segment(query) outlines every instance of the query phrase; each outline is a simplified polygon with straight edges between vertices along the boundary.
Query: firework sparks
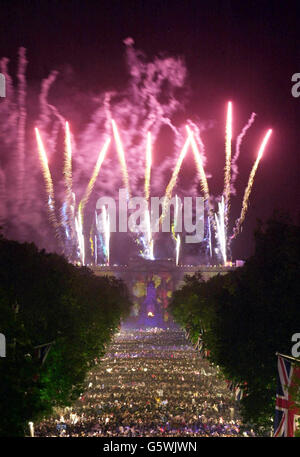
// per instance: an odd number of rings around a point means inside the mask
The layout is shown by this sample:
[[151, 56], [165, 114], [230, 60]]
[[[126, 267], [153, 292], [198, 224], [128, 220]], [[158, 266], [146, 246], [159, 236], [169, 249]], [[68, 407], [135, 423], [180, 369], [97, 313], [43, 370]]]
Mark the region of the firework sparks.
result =
[[18, 105], [19, 109], [18, 132], [17, 131], [18, 139], [18, 149], [19, 175], [17, 183], [17, 195], [22, 204], [22, 191], [25, 173], [25, 137], [26, 115], [25, 98], [26, 100], [26, 79], [25, 75], [27, 63], [26, 56], [26, 52], [25, 48], [21, 47], [19, 51], [18, 81]]
[[[186, 154], [190, 144], [194, 155], [199, 181], [190, 187], [194, 195], [200, 182], [208, 213], [207, 242], [212, 255], [216, 239], [219, 246], [231, 242], [224, 237], [228, 233], [230, 200], [238, 170], [236, 165], [244, 139], [255, 118], [254, 112], [236, 139], [235, 152], [232, 157], [232, 145], [233, 103], [228, 101], [225, 108], [225, 162], [223, 199], [214, 212], [213, 201], [209, 193], [207, 176], [205, 172], [205, 152], [200, 133], [206, 125], [187, 120], [187, 138], [181, 136], [183, 125], [174, 126], [172, 119], [181, 105], [181, 99], [175, 96], [176, 88], [183, 88], [186, 75], [186, 70], [180, 59], [158, 58], [148, 64], [134, 48], [132, 40], [125, 40], [130, 79], [127, 89], [117, 97], [115, 90], [105, 94], [98, 100], [104, 100], [103, 105], [97, 107], [85, 129], [81, 132], [76, 155], [76, 167], [83, 174], [90, 168], [93, 172], [86, 188], [81, 189], [82, 179], [76, 180], [79, 193], [83, 196], [78, 206], [73, 189], [72, 148], [70, 127], [57, 108], [48, 102], [50, 90], [59, 73], [53, 71], [43, 80], [40, 95], [40, 112], [36, 131], [39, 159], [41, 163], [47, 195], [47, 206], [50, 222], [54, 226], [56, 235], [64, 246], [62, 250], [70, 260], [74, 260], [74, 246], [83, 264], [86, 259], [83, 226], [84, 209], [94, 188], [105, 154], [100, 152], [98, 160], [93, 155], [95, 141], [100, 131], [114, 139], [117, 158], [121, 166], [121, 177], [129, 197], [134, 192], [143, 191], [149, 206], [145, 213], [146, 227], [141, 240], [143, 257], [153, 257], [153, 236], [150, 227], [149, 203], [151, 192], [150, 181], [157, 192], [161, 190], [166, 170], [172, 168], [172, 176], [166, 188], [160, 223], [165, 216]], [[8, 71], [8, 59], [0, 59], [0, 68], [6, 80], [7, 96], [1, 105], [1, 118], [4, 123], [0, 132], [0, 139], [4, 138], [4, 147], [9, 146], [10, 160], [14, 165], [14, 186], [11, 193], [9, 179], [5, 179], [10, 166], [0, 174], [0, 190], [1, 216], [5, 213], [6, 220], [15, 215], [15, 208], [19, 208], [22, 198], [33, 180], [25, 179], [25, 172], [30, 171], [30, 162], [25, 163], [26, 139], [27, 116], [26, 109], [26, 51], [21, 47], [19, 54], [16, 91]], [[156, 171], [152, 167], [152, 147], [158, 137], [163, 126], [168, 126], [174, 134], [174, 143], [179, 155], [173, 171], [173, 155], [164, 157], [154, 179], [151, 174]], [[64, 161], [63, 170], [65, 195], [61, 203], [54, 193], [54, 185], [47, 160], [56, 152], [61, 128], [65, 130]], [[243, 200], [240, 218], [236, 222], [232, 239], [237, 235], [245, 218], [252, 186], [263, 151], [269, 139], [269, 135], [259, 151], [249, 177]], [[111, 194], [115, 190], [120, 178], [113, 168], [115, 163], [105, 169], [106, 186]], [[170, 87], [172, 95], [167, 103], [161, 103], [166, 81]], [[97, 251], [93, 228], [90, 244], [87, 238], [87, 250], [91, 246], [96, 263]], [[107, 248], [105, 237], [96, 232], [98, 250]], [[177, 230], [174, 224], [172, 231], [177, 253], [178, 243]], [[226, 256], [223, 247], [218, 250], [223, 261]], [[117, 126], [126, 124], [126, 131], [119, 131]], [[19, 224], [17, 229], [26, 231], [26, 226]], [[17, 198], [17, 205], [11, 205], [10, 201]], [[32, 191], [32, 204], [37, 196]], [[57, 211], [58, 201], [62, 207]], [[43, 131], [43, 142], [39, 133]], [[43, 143], [48, 146], [46, 153]], [[144, 178], [143, 187], [139, 187]], [[9, 199], [4, 206], [4, 199]]]
[[174, 221], [171, 228], [172, 237], [175, 242], [175, 251], [176, 265], [178, 266], [179, 257], [180, 251], [180, 246], [181, 242], [180, 235], [175, 233], [177, 227], [178, 230], [178, 224], [179, 204], [179, 200], [177, 195], [176, 193], [175, 200], [175, 206], [174, 217]]
[[94, 240], [93, 236], [94, 226], [94, 222], [93, 222], [90, 229], [90, 234], [89, 238], [91, 253], [92, 257], [96, 256], [95, 255], [94, 248]]
[[160, 222], [162, 222], [165, 216], [168, 206], [168, 204], [172, 196], [172, 193], [177, 181], [178, 175], [180, 171], [181, 167], [191, 141], [191, 137], [190, 134], [189, 134], [180, 153], [175, 167], [173, 171], [172, 176], [167, 186], [165, 193], [163, 205], [162, 212], [160, 219]]
[[71, 237], [71, 236], [68, 225], [67, 210], [67, 204], [68, 203], [64, 202], [61, 208], [61, 225], [64, 227], [65, 231], [65, 236], [68, 241]]
[[145, 219], [147, 231], [147, 244], [146, 242], [147, 248], [147, 257], [152, 260], [154, 260], [154, 243], [152, 235], [151, 226], [151, 222], [149, 209], [148, 208], [145, 214]]
[[178, 197], [176, 193], [175, 200], [175, 204], [174, 219], [173, 223], [171, 227], [171, 230], [172, 236], [175, 242], [176, 242], [176, 238], [177, 239], [175, 231], [177, 227], [178, 216], [179, 206]]
[[261, 144], [258, 151], [257, 157], [251, 171], [249, 176], [248, 183], [245, 190], [243, 199], [242, 206], [241, 214], [239, 218], [236, 222], [233, 233], [232, 238], [235, 238], [238, 233], [243, 222], [248, 208], [249, 200], [256, 172], [260, 161], [263, 155], [263, 153], [266, 147], [270, 137], [272, 133], [272, 129], [269, 129], [265, 135]]
[[151, 141], [151, 134], [152, 133], [148, 132], [147, 137], [146, 156], [145, 178], [145, 197], [147, 201], [149, 201], [150, 193], [150, 184], [151, 170], [152, 160]]
[[81, 217], [79, 217], [75, 216], [75, 228], [77, 236], [78, 244], [78, 254], [80, 258], [82, 266], [83, 265], [85, 265], [85, 241], [84, 237], [82, 224], [81, 221]]
[[252, 125], [255, 121], [256, 113], [253, 112], [247, 123], [243, 128], [241, 132], [238, 136], [236, 140], [236, 145], [235, 152], [234, 156], [232, 160], [232, 170], [231, 189], [231, 193], [235, 192], [234, 185], [238, 172], [237, 166], [236, 164], [240, 154], [240, 151], [241, 145], [246, 134], [248, 130]]
[[117, 150], [118, 155], [122, 171], [124, 184], [128, 192], [129, 197], [130, 195], [130, 190], [128, 174], [124, 150], [122, 143], [117, 126], [114, 120], [112, 119], [111, 123], [112, 121], [113, 132], [116, 144]]
[[91, 252], [92, 256], [94, 256], [94, 241], [91, 235], [90, 238], [89, 237]]
[[179, 260], [180, 251], [181, 239], [179, 233], [176, 238], [176, 266], [178, 266]]
[[207, 180], [202, 161], [201, 155], [196, 142], [193, 134], [189, 126], [186, 126], [187, 131], [190, 137], [192, 150], [193, 150], [194, 156], [195, 161], [200, 180], [201, 184], [201, 187], [206, 201], [209, 202], [209, 190]]
[[[97, 233], [98, 231], [99, 240], [101, 244], [104, 256], [106, 260], [107, 265], [109, 265], [110, 259], [110, 223], [109, 214], [107, 210], [105, 204], [101, 208], [101, 213], [97, 214], [95, 211], [95, 222]], [[95, 246], [94, 250], [95, 262], [97, 265], [98, 257], [98, 243], [97, 236], [95, 236]]]
[[56, 218], [55, 212], [55, 208], [54, 189], [51, 174], [48, 163], [48, 160], [45, 148], [39, 132], [38, 128], [35, 128], [36, 137], [38, 148], [38, 152], [43, 174], [45, 182], [46, 190], [48, 197], [48, 205], [49, 217], [50, 221], [54, 227], [56, 236], [59, 240], [61, 238], [59, 231], [59, 225]]
[[[111, 141], [109, 137], [105, 142], [102, 148], [99, 153], [97, 161], [93, 171], [92, 176], [88, 184], [83, 197], [80, 202], [78, 206], [78, 215], [75, 219], [75, 226], [77, 235], [79, 255], [81, 259], [82, 264], [84, 265], [85, 259], [85, 244], [83, 232], [84, 209], [89, 199], [94, 187], [95, 183], [100, 171], [103, 162], [108, 148]], [[90, 235], [90, 239], [92, 255], [94, 256], [94, 251], [93, 240]]]
[[224, 190], [223, 195], [224, 193], [225, 207], [225, 225], [227, 228], [228, 222], [228, 218], [230, 199], [230, 194], [231, 188], [230, 190], [231, 176], [231, 153], [232, 131], [232, 102], [229, 101], [227, 107], [226, 131], [225, 140], [225, 158], [226, 158], [225, 162], [224, 185]]
[[84, 209], [89, 199], [94, 187], [95, 183], [100, 171], [103, 162], [108, 148], [111, 141], [109, 137], [105, 142], [101, 150], [100, 151], [96, 164], [94, 168], [92, 176], [88, 184], [83, 197], [80, 202], [78, 208], [78, 212], [79, 216], [81, 219], [81, 224], [83, 224], [83, 219]]
[[227, 260], [227, 242], [226, 235], [225, 214], [226, 211], [224, 201], [224, 197], [222, 196], [221, 202], [218, 203], [218, 214], [215, 214], [216, 226], [217, 228], [216, 235], [218, 243], [222, 257], [224, 265], [226, 264]]
[[175, 234], [175, 230], [179, 228], [177, 227], [178, 223], [179, 207], [179, 199], [177, 194], [176, 193], [175, 200], [175, 206], [174, 223], [174, 232]]
[[65, 183], [67, 199], [66, 199], [69, 207], [71, 206], [72, 202], [72, 155], [71, 136], [70, 131], [69, 124], [70, 123], [66, 122], [65, 127], [65, 142], [64, 165], [64, 170], [63, 174], [64, 174]]
[[212, 245], [211, 228], [210, 220], [209, 216], [207, 220], [208, 226], [208, 239], [209, 245], [210, 257], [212, 257]]
[[190, 136], [191, 141], [191, 145], [193, 152], [195, 161], [201, 184], [201, 187], [207, 207], [209, 215], [210, 221], [214, 228], [216, 229], [215, 225], [215, 221], [213, 216], [213, 212], [211, 207], [210, 200], [209, 189], [207, 180], [202, 161], [201, 155], [194, 137], [193, 133], [189, 127], [190, 126], [186, 126], [188, 133]]
[[[65, 201], [62, 206], [61, 213], [61, 223], [65, 229], [65, 233], [67, 240], [74, 240], [74, 236], [76, 232], [74, 225], [74, 202], [75, 196], [72, 190], [72, 153], [71, 134], [69, 124], [68, 122], [65, 122], [65, 136], [64, 159], [64, 167], [63, 171], [65, 187], [66, 195]], [[65, 247], [68, 256], [70, 254], [68, 250], [70, 242], [68, 241]]]
[[94, 252], [95, 265], [97, 265], [98, 260], [97, 256], [98, 258], [98, 250], [97, 235], [95, 235], [94, 238], [94, 243], [95, 247]]
[[105, 206], [103, 206], [102, 209], [102, 221], [104, 232], [104, 239], [106, 255], [106, 259], [108, 266], [110, 262], [110, 223], [109, 214], [108, 214]]
[[[218, 212], [214, 214], [211, 204], [208, 184], [200, 150], [193, 131], [187, 124], [187, 137], [180, 152], [170, 180], [166, 188], [160, 223], [164, 218], [185, 157], [189, 147], [191, 146], [208, 213], [208, 239], [210, 255], [212, 258], [212, 240], [211, 227], [213, 227], [223, 264], [227, 262], [227, 241], [230, 189], [234, 175], [235, 163], [238, 157], [242, 141], [247, 131], [254, 121], [255, 114], [253, 113], [237, 139], [236, 151], [232, 164], [231, 163], [232, 121], [232, 103], [228, 101], [226, 125], [226, 142], [225, 146], [226, 160], [224, 178], [224, 191], [221, 202], [218, 203]], [[72, 221], [74, 226], [73, 230], [76, 234], [76, 239], [78, 247], [78, 254], [83, 265], [85, 261], [85, 242], [83, 232], [83, 223], [84, 209], [89, 199], [98, 176], [111, 140], [107, 139], [99, 153], [98, 158], [91, 177], [83, 196], [78, 206], [77, 217], [75, 217], [75, 203], [72, 191], [72, 157], [71, 136], [68, 122], [66, 122], [65, 133], [64, 173], [66, 192], [66, 201], [62, 207], [62, 219], [67, 240], [73, 239], [71, 227]], [[46, 152], [37, 128], [36, 133], [39, 153], [45, 179], [48, 196], [48, 206], [52, 221], [57, 231], [58, 225], [55, 218], [54, 197], [53, 187]], [[236, 236], [245, 217], [255, 174], [270, 135], [271, 129], [266, 135], [259, 149], [257, 158], [250, 174], [243, 201], [241, 215], [236, 224], [232, 238]], [[140, 239], [143, 248], [140, 252], [143, 257], [154, 260], [153, 249], [154, 244], [151, 226], [149, 206], [145, 212], [145, 219], [146, 227], [144, 235]], [[116, 123], [112, 120], [113, 132], [124, 182], [129, 196], [130, 192], [128, 174], [125, 158], [125, 154]], [[150, 198], [150, 184], [152, 160], [151, 133], [147, 132], [144, 192], [147, 203]], [[109, 265], [110, 235], [110, 223], [106, 208], [102, 207], [103, 247], [107, 262]], [[175, 203], [174, 222], [172, 226], [172, 236], [175, 242], [175, 249], [176, 265], [178, 265], [181, 242], [181, 238], [176, 232], [178, 213], [178, 196], [176, 195]], [[97, 236], [94, 241], [91, 230], [90, 237], [91, 253], [97, 263]], [[234, 172], [231, 180], [231, 164]]]
[[151, 223], [149, 207], [150, 189], [150, 185], [151, 169], [152, 161], [151, 138], [151, 134], [149, 131], [147, 134], [146, 155], [145, 178], [144, 190], [145, 196], [148, 206], [148, 208], [146, 209], [144, 217], [145, 217], [146, 231], [144, 238], [141, 241], [145, 248], [142, 254], [144, 257], [153, 260], [154, 258], [154, 242], [151, 229]]
[[177, 181], [178, 175], [180, 171], [181, 167], [189, 146], [190, 144], [191, 139], [190, 135], [189, 135], [185, 142], [183, 147], [181, 151], [177, 162], [170, 181], [166, 189], [165, 195], [167, 200], [170, 200], [172, 196], [172, 193]]

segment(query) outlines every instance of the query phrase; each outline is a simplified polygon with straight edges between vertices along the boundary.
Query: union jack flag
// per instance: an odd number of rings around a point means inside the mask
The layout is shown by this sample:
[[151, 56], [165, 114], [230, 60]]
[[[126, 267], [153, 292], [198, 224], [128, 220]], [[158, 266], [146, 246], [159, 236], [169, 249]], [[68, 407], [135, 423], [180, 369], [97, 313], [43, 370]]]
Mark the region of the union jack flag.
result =
[[292, 363], [292, 358], [282, 356], [278, 354], [278, 382], [276, 398], [276, 407], [274, 425], [274, 437], [293, 437], [295, 432], [296, 422], [300, 415], [300, 409], [297, 409], [291, 398], [289, 389], [293, 384], [296, 377], [300, 377], [300, 365], [299, 367]]
[[243, 389], [239, 386], [237, 388], [236, 386], [235, 393], [235, 400], [237, 401], [241, 401], [243, 397], [244, 393]]

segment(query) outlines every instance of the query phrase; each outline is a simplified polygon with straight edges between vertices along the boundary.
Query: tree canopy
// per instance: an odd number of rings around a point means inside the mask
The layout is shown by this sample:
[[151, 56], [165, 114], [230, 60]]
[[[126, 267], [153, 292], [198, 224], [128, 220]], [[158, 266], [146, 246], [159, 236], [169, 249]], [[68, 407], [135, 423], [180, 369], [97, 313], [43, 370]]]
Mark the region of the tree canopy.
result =
[[[128, 313], [131, 305], [126, 287], [123, 282], [111, 277], [96, 277], [89, 268], [73, 266], [64, 257], [38, 250], [34, 244], [20, 243], [0, 238], [0, 332], [6, 336], [6, 358], [0, 358], [0, 385], [2, 396], [0, 407], [0, 436], [12, 436], [23, 435], [27, 427], [28, 421], [35, 421], [52, 411], [54, 406], [68, 406], [78, 397], [82, 390], [86, 374], [96, 358], [102, 356], [114, 333]], [[44, 364], [39, 357], [37, 347], [51, 342], [50, 350]]]
[[243, 386], [245, 394], [241, 402], [241, 410], [245, 421], [261, 426], [270, 426], [275, 412], [275, 400], [277, 381], [277, 363], [276, 352], [291, 355], [292, 335], [300, 330], [300, 274], [300, 227], [294, 224], [286, 217], [276, 215], [265, 224], [260, 224], [255, 233], [255, 254], [246, 261], [245, 265], [227, 274], [216, 276], [204, 283], [200, 275], [186, 279], [184, 286], [174, 294], [170, 307], [171, 312], [178, 323], [189, 331], [190, 338], [195, 341], [201, 336], [205, 348], [209, 350], [209, 357], [212, 362], [219, 366], [225, 377], [236, 385]]

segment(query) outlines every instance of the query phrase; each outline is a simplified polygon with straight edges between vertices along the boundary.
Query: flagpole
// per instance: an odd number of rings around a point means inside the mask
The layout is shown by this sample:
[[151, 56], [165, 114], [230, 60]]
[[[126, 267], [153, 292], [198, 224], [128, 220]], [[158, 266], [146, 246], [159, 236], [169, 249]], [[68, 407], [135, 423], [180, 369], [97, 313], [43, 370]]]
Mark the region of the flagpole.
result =
[[300, 364], [300, 358], [297, 358], [299, 359], [289, 356], [276, 352], [275, 355], [278, 356], [282, 357], [286, 359]]

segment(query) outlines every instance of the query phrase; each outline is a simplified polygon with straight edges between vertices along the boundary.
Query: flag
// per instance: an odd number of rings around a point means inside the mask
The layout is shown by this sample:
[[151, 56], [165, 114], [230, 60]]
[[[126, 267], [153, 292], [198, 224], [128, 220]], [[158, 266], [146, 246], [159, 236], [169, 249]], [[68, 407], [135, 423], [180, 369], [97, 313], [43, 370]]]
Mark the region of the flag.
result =
[[276, 405], [274, 425], [274, 437], [284, 436], [285, 437], [293, 437], [295, 432], [295, 426], [297, 418], [300, 414], [300, 410], [296, 408], [291, 398], [290, 387], [294, 385], [294, 380], [299, 377], [300, 379], [300, 365], [298, 366], [292, 361], [296, 359], [278, 354], [278, 381], [276, 399]]
[[235, 400], [237, 401], [241, 401], [243, 397], [244, 392], [242, 388], [239, 385], [237, 388], [236, 386], [235, 393]]

